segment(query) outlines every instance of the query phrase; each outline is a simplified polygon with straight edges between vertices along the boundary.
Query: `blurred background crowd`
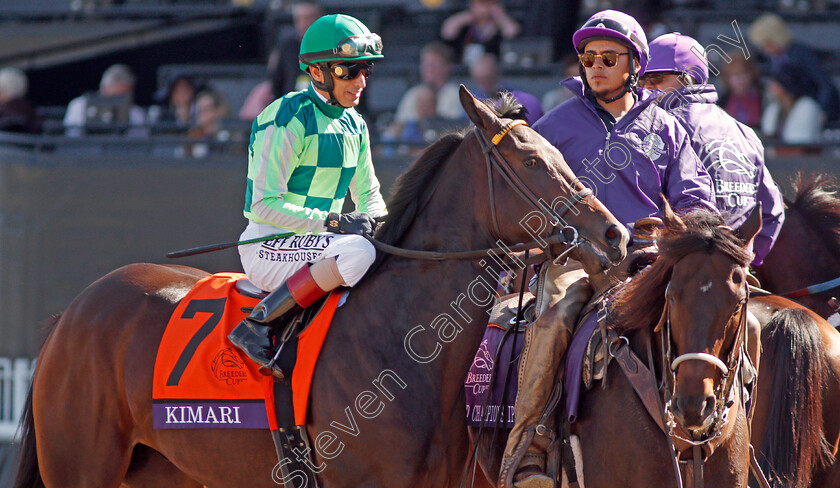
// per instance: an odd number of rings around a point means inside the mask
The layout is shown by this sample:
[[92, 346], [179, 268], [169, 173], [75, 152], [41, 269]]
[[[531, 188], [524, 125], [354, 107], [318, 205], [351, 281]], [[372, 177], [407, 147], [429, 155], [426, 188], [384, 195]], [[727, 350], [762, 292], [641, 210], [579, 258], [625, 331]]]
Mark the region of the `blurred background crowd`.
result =
[[[491, 98], [500, 90], [514, 91], [535, 120], [571, 95], [558, 82], [579, 72], [570, 39], [574, 29], [593, 12], [607, 7], [627, 11], [645, 25], [649, 40], [674, 30], [696, 37], [710, 52], [712, 80], [721, 95], [720, 103], [731, 115], [755, 129], [770, 146], [795, 146], [813, 152], [840, 143], [840, 98], [837, 87], [840, 76], [838, 6], [827, 0], [754, 0], [733, 4], [712, 0], [441, 0], [220, 0], [200, 2], [185, 0], [5, 0], [0, 8], [0, 32], [21, 42], [9, 42], [0, 52], [0, 131], [70, 138], [107, 135], [158, 141], [142, 149], [182, 157], [203, 157], [215, 151], [238, 151], [246, 146], [252, 120], [268, 103], [290, 91], [305, 88], [309, 80], [298, 68], [297, 55], [301, 36], [314, 19], [325, 13], [342, 12], [358, 17], [383, 37], [385, 59], [377, 63], [359, 109], [368, 121], [377, 155], [390, 158], [414, 154], [445, 131], [466, 123], [456, 95], [461, 82], [478, 96]], [[28, 44], [37, 35], [46, 36]]]

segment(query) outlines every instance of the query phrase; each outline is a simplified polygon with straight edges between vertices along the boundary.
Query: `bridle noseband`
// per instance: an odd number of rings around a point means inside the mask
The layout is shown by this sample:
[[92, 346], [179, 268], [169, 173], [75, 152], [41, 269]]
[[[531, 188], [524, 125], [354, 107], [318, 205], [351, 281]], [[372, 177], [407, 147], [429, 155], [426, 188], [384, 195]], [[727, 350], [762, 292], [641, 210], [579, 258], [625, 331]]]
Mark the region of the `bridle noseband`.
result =
[[[728, 419], [728, 411], [733, 403], [736, 373], [739, 369], [746, 344], [747, 310], [746, 306], [749, 296], [749, 289], [745, 284], [743, 297], [739, 300], [727, 323], [731, 323], [734, 317], [739, 314], [736, 335], [726, 363], [718, 357], [708, 353], [696, 352], [682, 354], [672, 359], [671, 338], [671, 326], [669, 302], [666, 298], [662, 317], [653, 332], [661, 332], [664, 390], [667, 421], [672, 437], [692, 446], [702, 446], [709, 456], [714, 449], [712, 441], [720, 437]], [[712, 364], [722, 373], [722, 377], [715, 390], [716, 402], [712, 422], [703, 435], [701, 440], [690, 439], [680, 434], [677, 430], [688, 431], [677, 423], [671, 410], [671, 402], [675, 393], [677, 368], [685, 361], [698, 360]], [[669, 284], [664, 295], [668, 296]], [[689, 431], [692, 438], [694, 433]]]
[[[593, 194], [592, 190], [584, 186], [582, 190], [576, 191], [570, 184], [570, 189], [574, 192], [559, 213], [537, 196], [533, 192], [514, 171], [510, 164], [499, 152], [497, 146], [501, 141], [515, 126], [528, 124], [523, 120], [513, 120], [504, 126], [488, 141], [487, 137], [477, 126], [474, 131], [484, 154], [487, 168], [489, 195], [489, 200], [494, 237], [500, 238], [501, 234], [496, 210], [495, 195], [493, 179], [493, 168], [495, 168], [517, 195], [545, 216], [558, 225], [563, 222], [562, 216], [570, 209]], [[580, 235], [573, 226], [565, 225], [574, 230], [574, 235]], [[573, 248], [580, 244], [579, 242], [570, 243]]]

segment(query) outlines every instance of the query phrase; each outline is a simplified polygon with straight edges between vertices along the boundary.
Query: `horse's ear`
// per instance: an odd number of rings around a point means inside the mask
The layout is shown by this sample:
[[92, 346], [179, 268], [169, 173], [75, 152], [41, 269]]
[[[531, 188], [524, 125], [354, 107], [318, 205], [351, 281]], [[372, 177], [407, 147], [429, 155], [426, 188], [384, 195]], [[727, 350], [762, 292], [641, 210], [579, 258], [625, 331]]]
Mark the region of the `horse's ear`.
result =
[[744, 241], [748, 247], [752, 241], [762, 228], [762, 207], [761, 202], [757, 202], [754, 208], [744, 223], [740, 226], [736, 232], [736, 235]]
[[673, 210], [665, 196], [660, 194], [660, 198], [663, 200], [662, 213], [662, 218], [665, 229], [669, 232], [680, 232], [685, 231], [687, 227], [682, 220]]
[[490, 125], [491, 121], [497, 118], [494, 113], [486, 104], [475, 98], [465, 86], [461, 83], [459, 94], [460, 100], [463, 107], [470, 120], [478, 127], [487, 130], [493, 129]]

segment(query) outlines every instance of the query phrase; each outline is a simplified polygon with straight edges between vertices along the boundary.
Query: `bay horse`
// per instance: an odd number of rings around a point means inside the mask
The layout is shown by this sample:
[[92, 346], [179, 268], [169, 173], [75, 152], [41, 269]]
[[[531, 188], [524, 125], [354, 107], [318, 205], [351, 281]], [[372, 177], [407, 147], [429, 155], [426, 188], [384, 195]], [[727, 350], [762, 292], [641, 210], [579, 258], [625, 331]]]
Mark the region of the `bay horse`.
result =
[[[463, 382], [487, 323], [499, 270], [492, 260], [424, 261], [382, 256], [337, 312], [312, 381], [307, 430], [314, 447], [313, 458], [322, 487], [456, 487], [466, 463], [467, 438]], [[277, 460], [270, 432], [257, 430], [152, 429], [152, 377], [157, 348], [170, 315], [184, 295], [206, 273], [193, 268], [134, 263], [111, 272], [82, 291], [56, 321], [40, 353], [23, 422], [20, 468], [14, 486], [59, 488], [160, 487], [254, 488], [278, 486], [272, 476]], [[596, 199], [587, 196], [558, 151], [522, 121], [522, 108], [507, 96], [499, 109], [477, 100], [462, 86], [459, 98], [475, 129], [446, 135], [428, 147], [397, 182], [388, 218], [376, 235], [381, 242], [412, 249], [452, 252], [528, 242], [552, 233], [559, 222], [576, 227], [583, 242], [575, 251], [596, 270], [623, 259], [628, 239], [627, 231]]]
[[760, 363], [751, 438], [763, 471], [767, 474], [773, 487], [804, 488], [811, 486], [825, 488], [840, 488], [840, 465], [836, 458], [840, 441], [840, 332], [816, 313], [800, 304], [780, 296], [759, 296], [750, 299], [749, 308], [762, 325], [762, 355]]
[[[763, 265], [755, 268], [755, 273], [763, 288], [778, 294], [803, 289], [809, 286], [840, 278], [840, 198], [836, 195], [837, 183], [831, 175], [816, 173], [806, 174], [799, 172], [792, 184], [794, 192], [793, 199], [785, 197], [785, 221], [773, 247], [764, 260]], [[813, 310], [823, 317], [827, 317], [834, 311], [827, 301], [833, 296], [840, 296], [840, 290], [834, 289], [818, 293], [803, 295], [793, 299]]]
[[[747, 487], [750, 465], [748, 424], [738, 379], [746, 349], [746, 267], [752, 258], [745, 244], [760, 230], [760, 213], [754, 212], [738, 232], [726, 226], [719, 214], [699, 209], [678, 217], [667, 205], [663, 212], [664, 227], [657, 241], [660, 252], [653, 264], [620, 289], [612, 301], [608, 316], [609, 326], [621, 340], [609, 342], [608, 350], [616, 359], [609, 364], [603, 384], [582, 395], [576, 421], [571, 424], [571, 433], [579, 438], [580, 453], [575, 462], [582, 471], [582, 486], [589, 488], [612, 488], [618, 486], [678, 486], [677, 473], [688, 482], [690, 470], [702, 470], [702, 479], [707, 487]], [[659, 402], [643, 402], [620, 363], [620, 349], [628, 347], [651, 372], [648, 398], [660, 396]], [[477, 441], [477, 457], [488, 479], [497, 479], [505, 435], [496, 435], [496, 445], [489, 445], [490, 432], [484, 431]], [[685, 464], [674, 459], [672, 440]], [[690, 460], [695, 456], [704, 460], [700, 468]], [[471, 437], [478, 438], [478, 428], [470, 428]], [[689, 442], [700, 444], [695, 453]]]

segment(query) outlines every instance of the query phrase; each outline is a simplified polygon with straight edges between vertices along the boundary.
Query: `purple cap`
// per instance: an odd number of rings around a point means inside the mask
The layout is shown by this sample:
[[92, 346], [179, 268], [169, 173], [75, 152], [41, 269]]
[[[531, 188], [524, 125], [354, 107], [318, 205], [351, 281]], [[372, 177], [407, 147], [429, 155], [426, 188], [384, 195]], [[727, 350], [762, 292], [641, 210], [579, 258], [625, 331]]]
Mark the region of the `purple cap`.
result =
[[656, 72], [673, 72], [689, 74], [700, 84], [706, 84], [709, 78], [708, 71], [708, 63], [705, 49], [694, 38], [675, 32], [656, 37], [650, 44], [650, 61], [641, 74]]
[[577, 52], [581, 52], [584, 46], [584, 41], [594, 38], [603, 39], [614, 39], [634, 49], [638, 55], [641, 72], [644, 72], [649, 59], [649, 52], [646, 35], [638, 22], [631, 16], [623, 12], [612, 10], [606, 10], [593, 14], [582, 27], [573, 34], [573, 45]]

